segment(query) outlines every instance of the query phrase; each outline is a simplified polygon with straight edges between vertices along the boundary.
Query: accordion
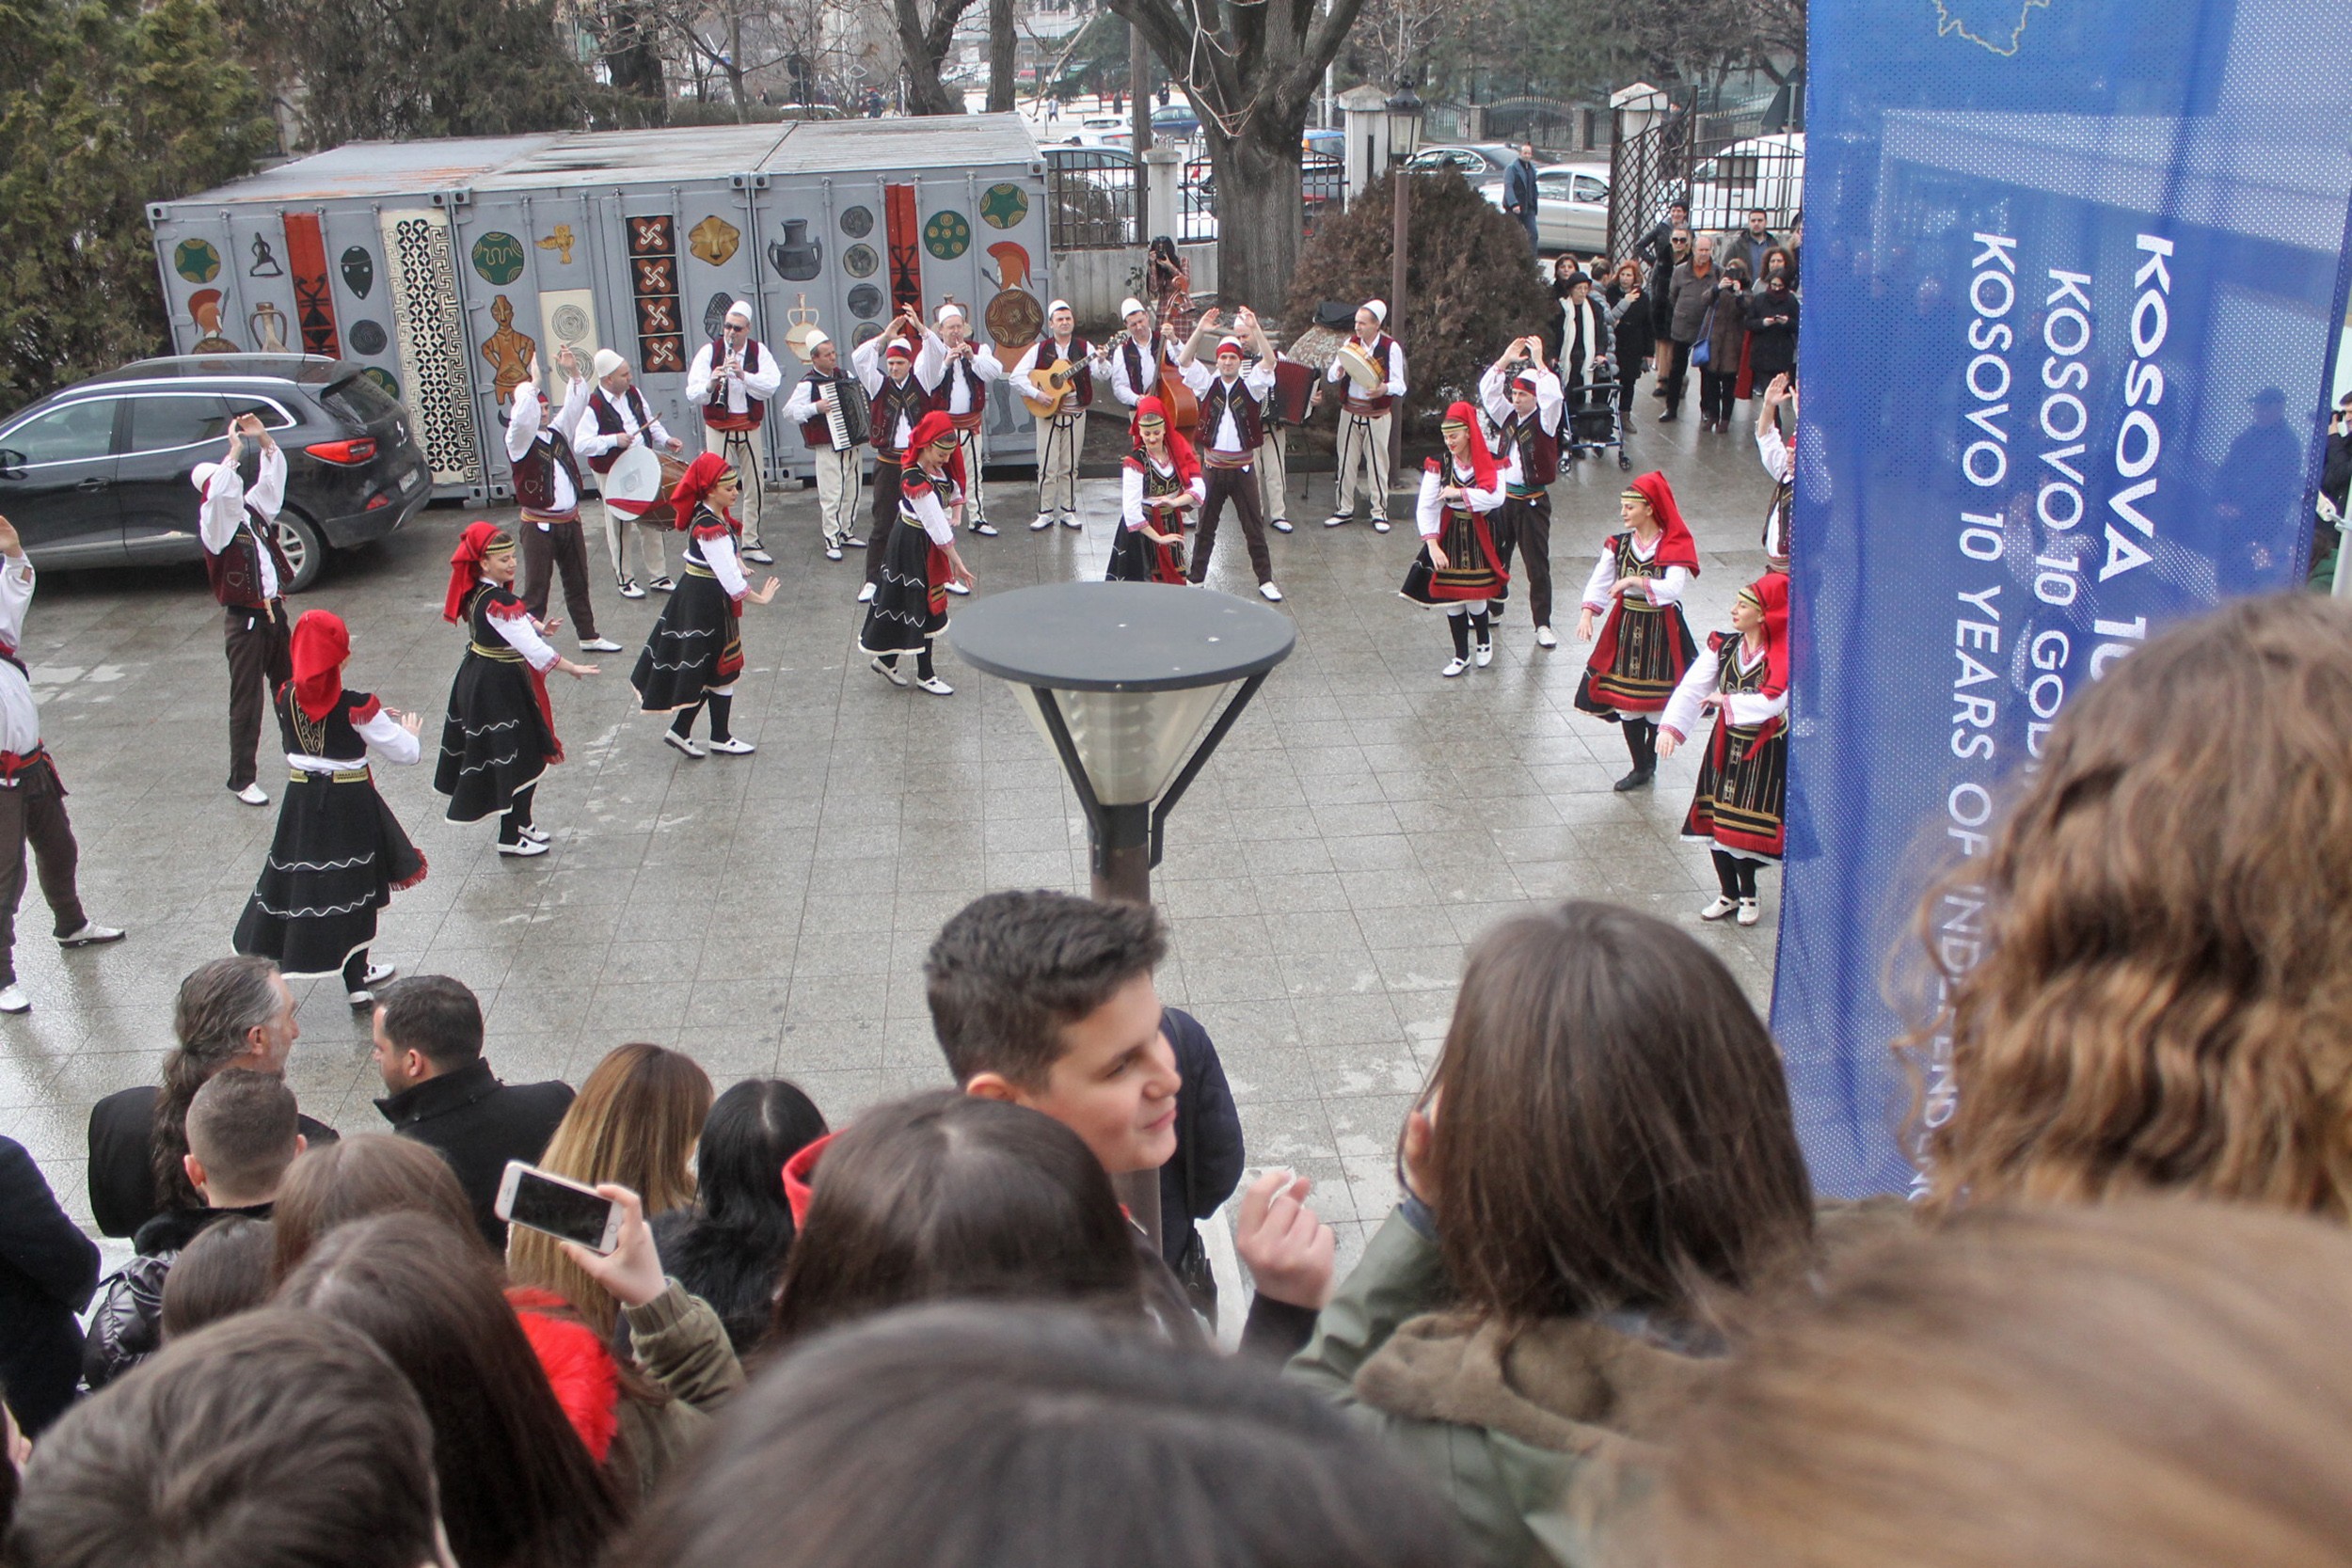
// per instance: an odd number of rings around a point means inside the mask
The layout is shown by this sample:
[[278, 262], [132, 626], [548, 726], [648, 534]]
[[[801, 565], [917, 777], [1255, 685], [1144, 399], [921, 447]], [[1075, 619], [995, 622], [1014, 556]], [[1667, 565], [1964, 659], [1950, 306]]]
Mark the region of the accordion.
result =
[[861, 384], [851, 377], [837, 374], [830, 385], [821, 390], [818, 396], [833, 451], [846, 452], [870, 437], [870, 414], [868, 399]]

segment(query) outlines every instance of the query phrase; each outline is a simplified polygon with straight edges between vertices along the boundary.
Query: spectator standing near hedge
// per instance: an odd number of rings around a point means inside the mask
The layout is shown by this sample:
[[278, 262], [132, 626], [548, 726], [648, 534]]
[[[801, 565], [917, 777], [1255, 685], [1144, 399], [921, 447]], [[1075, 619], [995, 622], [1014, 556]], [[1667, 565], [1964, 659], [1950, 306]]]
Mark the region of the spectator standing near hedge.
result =
[[1532, 253], [1540, 254], [1538, 221], [1539, 191], [1533, 142], [1522, 142], [1518, 149], [1518, 155], [1505, 173], [1502, 210], [1521, 226], [1527, 236]]

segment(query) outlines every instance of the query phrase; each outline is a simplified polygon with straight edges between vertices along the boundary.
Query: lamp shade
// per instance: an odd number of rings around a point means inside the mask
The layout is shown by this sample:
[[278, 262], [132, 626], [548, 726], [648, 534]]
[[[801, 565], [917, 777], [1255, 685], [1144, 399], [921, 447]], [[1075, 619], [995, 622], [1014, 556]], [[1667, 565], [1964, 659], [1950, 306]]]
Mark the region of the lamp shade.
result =
[[1400, 79], [1397, 91], [1389, 98], [1387, 106], [1389, 120], [1391, 156], [1400, 162], [1407, 161], [1418, 151], [1423, 115], [1423, 104], [1413, 88], [1408, 78]]
[[1288, 618], [1270, 609], [1206, 589], [1129, 582], [1066, 582], [1022, 589], [969, 603], [951, 621], [946, 637], [965, 663], [1022, 687], [1022, 707], [1057, 751], [1044, 708], [1051, 702], [1066, 730], [1092, 797], [1103, 806], [1140, 805], [1154, 800], [1189, 756], [1218, 699], [1232, 683], [1265, 672], [1293, 651], [1296, 631]]

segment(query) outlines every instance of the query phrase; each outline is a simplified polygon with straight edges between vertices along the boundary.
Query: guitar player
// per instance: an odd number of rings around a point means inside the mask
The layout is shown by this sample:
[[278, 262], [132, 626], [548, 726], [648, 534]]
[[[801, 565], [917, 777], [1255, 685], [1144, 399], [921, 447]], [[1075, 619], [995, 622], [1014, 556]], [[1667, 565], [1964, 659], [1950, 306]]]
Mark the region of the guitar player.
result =
[[1066, 300], [1055, 299], [1047, 309], [1047, 332], [1021, 356], [1010, 379], [1025, 386], [1022, 398], [1036, 420], [1039, 485], [1038, 512], [1030, 531], [1042, 532], [1057, 519], [1073, 531], [1083, 527], [1075, 506], [1075, 470], [1083, 436], [1084, 410], [1092, 403], [1094, 372], [1101, 368], [1101, 352], [1074, 332], [1074, 317]]

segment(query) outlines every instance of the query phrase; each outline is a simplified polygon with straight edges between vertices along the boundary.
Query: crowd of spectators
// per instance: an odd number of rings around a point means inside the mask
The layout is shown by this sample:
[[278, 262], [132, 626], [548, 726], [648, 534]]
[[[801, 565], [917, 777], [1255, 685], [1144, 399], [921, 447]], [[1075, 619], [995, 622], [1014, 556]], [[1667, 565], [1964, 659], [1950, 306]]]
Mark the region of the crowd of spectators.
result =
[[[1309, 1181], [1274, 1169], [1251, 1177], [1206, 1021], [1164, 1007], [1152, 981], [1168, 935], [1153, 911], [1049, 893], [988, 894], [946, 923], [924, 969], [949, 1086], [864, 1109], [840, 1128], [788, 1082], [712, 1083], [678, 1052], [623, 1044], [569, 1094], [497, 1080], [465, 988], [430, 975], [386, 988], [374, 1019], [388, 1132], [313, 1134], [282, 1078], [293, 1022], [269, 966], [227, 959], [188, 975], [142, 1140], [114, 1101], [93, 1113], [90, 1184], [136, 1222], [133, 1260], [108, 1281], [31, 1159], [0, 1139], [0, 1361], [9, 1416], [0, 1490], [6, 1567], [936, 1568], [1437, 1568], [1440, 1565], [2270, 1565], [2352, 1563], [2352, 610], [2306, 595], [2237, 602], [2158, 637], [2068, 705], [1965, 882], [1982, 941], [1965, 968], [1923, 914], [1924, 1007], [1899, 1050], [1922, 1064], [1918, 1195], [1843, 1203], [1811, 1189], [1774, 1041], [1731, 974], [1692, 937], [1643, 912], [1581, 901], [1502, 920], [1470, 945], [1447, 1036], [1395, 1137], [1399, 1200], [1343, 1279]], [[591, 1185], [619, 1214], [610, 1253], [485, 1218], [508, 1159]], [[1237, 1350], [1216, 1334], [1192, 1262], [1224, 1207], [1251, 1288]], [[1118, 1194], [1157, 1172], [1164, 1236], [1148, 1236]]]

